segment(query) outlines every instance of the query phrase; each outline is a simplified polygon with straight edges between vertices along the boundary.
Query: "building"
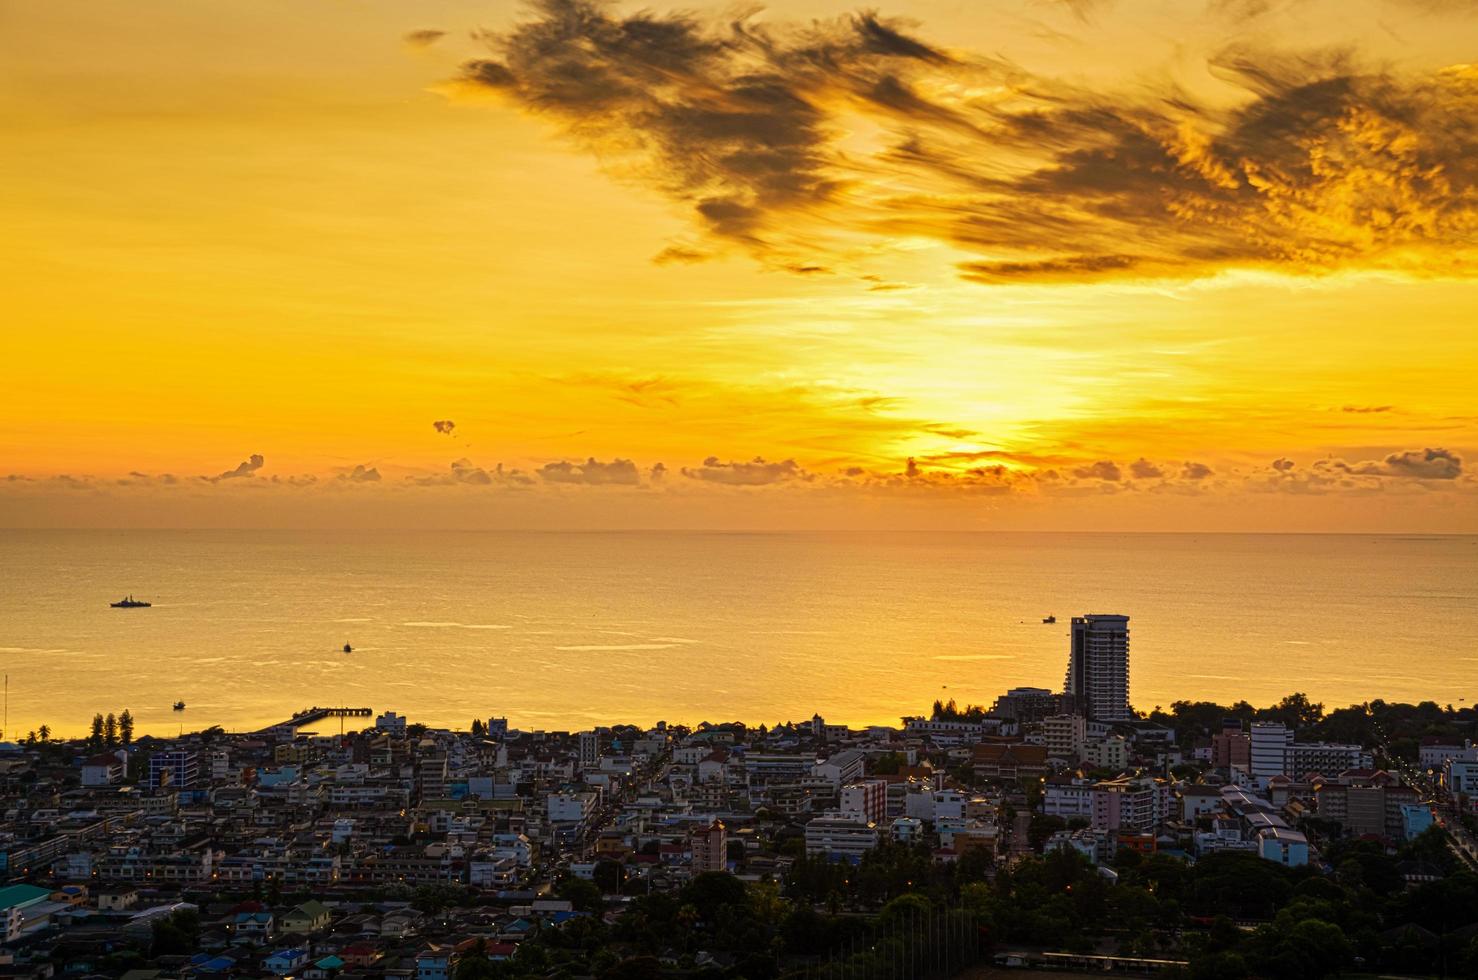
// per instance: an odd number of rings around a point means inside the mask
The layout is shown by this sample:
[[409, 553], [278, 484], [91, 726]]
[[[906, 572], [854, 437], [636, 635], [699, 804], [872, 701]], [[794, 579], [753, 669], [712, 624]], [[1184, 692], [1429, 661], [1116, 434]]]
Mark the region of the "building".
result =
[[844, 812], [861, 814], [868, 821], [880, 825], [886, 816], [887, 810], [887, 781], [879, 779], [868, 779], [858, 781], [843, 787], [839, 795], [839, 808]]
[[1284, 759], [1285, 774], [1300, 778], [1310, 773], [1334, 775], [1353, 769], [1370, 769], [1373, 765], [1373, 756], [1358, 745], [1330, 743], [1308, 743], [1292, 742], [1285, 748]]
[[1462, 762], [1478, 762], [1478, 746], [1470, 740], [1464, 740], [1460, 743], [1455, 740], [1433, 737], [1423, 738], [1419, 751], [1419, 760], [1422, 767], [1431, 770], [1440, 770], [1445, 762], [1450, 760]]
[[1017, 687], [1009, 690], [997, 699], [990, 712], [995, 717], [1012, 720], [1022, 723], [1034, 723], [1063, 710], [1060, 696], [1045, 688], [1027, 687]]
[[1309, 846], [1306, 836], [1301, 832], [1285, 827], [1266, 827], [1257, 831], [1258, 853], [1262, 858], [1291, 867], [1299, 867], [1308, 864]]
[[282, 932], [308, 934], [316, 933], [328, 927], [332, 918], [329, 908], [315, 900], [310, 900], [282, 915], [280, 926]]
[[1039, 778], [1046, 775], [1048, 768], [1046, 747], [1018, 742], [977, 743], [972, 749], [972, 764], [975, 774], [978, 778], [1011, 781], [1023, 778]]
[[124, 753], [120, 752], [103, 753], [89, 758], [81, 766], [81, 782], [84, 787], [92, 788], [103, 787], [120, 783], [125, 776]]
[[1041, 733], [1049, 757], [1067, 759], [1075, 763], [1082, 760], [1086, 737], [1086, 720], [1079, 714], [1056, 714], [1044, 718], [1041, 723]]
[[834, 787], [840, 787], [859, 779], [864, 775], [865, 755], [854, 749], [837, 753], [814, 765], [811, 770], [811, 774], [819, 778], [826, 779]]
[[152, 753], [149, 760], [149, 779], [148, 784], [151, 789], [165, 787], [173, 789], [188, 789], [194, 786], [198, 777], [198, 758], [196, 752], [185, 750], [172, 750]]
[[1169, 785], [1149, 778], [1139, 777], [1098, 782], [1093, 787], [1091, 825], [1096, 829], [1115, 831], [1126, 830], [1139, 832], [1154, 831], [1169, 815]]
[[1353, 836], [1371, 836], [1396, 841], [1405, 840], [1406, 822], [1403, 807], [1418, 803], [1418, 794], [1414, 789], [1401, 783], [1397, 777], [1383, 771], [1358, 770], [1344, 773], [1337, 779], [1320, 781], [1316, 789], [1317, 813], [1320, 818], [1340, 824], [1346, 833]]
[[1121, 771], [1128, 767], [1130, 758], [1129, 742], [1121, 735], [1111, 735], [1105, 738], [1089, 742], [1084, 746], [1083, 759], [1092, 768]]
[[1478, 795], [1478, 762], [1466, 762], [1449, 759], [1443, 766], [1443, 784], [1451, 795], [1458, 797], [1472, 798]]
[[721, 821], [714, 820], [709, 824], [696, 828], [690, 832], [689, 840], [692, 857], [692, 871], [696, 874], [707, 872], [721, 872], [727, 870], [727, 838], [725, 826]]
[[595, 812], [597, 797], [594, 792], [562, 792], [548, 794], [546, 798], [546, 815], [551, 825], [554, 837], [561, 843], [570, 844], [584, 837], [590, 819]]
[[375, 728], [386, 733], [399, 738], [404, 738], [407, 731], [407, 719], [393, 711], [387, 711], [375, 719]]
[[858, 864], [865, 853], [877, 847], [880, 836], [876, 827], [862, 819], [860, 815], [832, 812], [813, 819], [805, 825], [805, 847], [807, 855], [824, 857], [830, 860], [840, 860]]
[[1251, 740], [1249, 735], [1243, 731], [1241, 723], [1238, 719], [1232, 718], [1224, 721], [1222, 731], [1212, 736], [1211, 755], [1210, 760], [1213, 766], [1219, 768], [1238, 769], [1244, 772], [1251, 772]]
[[1090, 614], [1072, 619], [1070, 657], [1063, 692], [1071, 696], [1083, 715], [1090, 720], [1106, 722], [1126, 721], [1133, 717], [1129, 699], [1129, 617], [1121, 615]]
[[579, 739], [579, 762], [581, 770], [588, 770], [598, 768], [601, 756], [600, 734], [596, 731], [580, 732]]
[[1428, 805], [1417, 803], [1405, 803], [1400, 805], [1403, 828], [1403, 839], [1411, 840], [1419, 836], [1434, 825], [1434, 819], [1432, 809]]
[[1081, 819], [1091, 821], [1093, 814], [1093, 784], [1088, 780], [1065, 777], [1050, 777], [1045, 781], [1042, 804], [1044, 814], [1066, 820]]
[[1250, 774], [1260, 787], [1266, 786], [1268, 778], [1285, 773], [1285, 756], [1287, 748], [1293, 742], [1293, 732], [1281, 723], [1273, 722], [1254, 722], [1251, 727], [1249, 750]]

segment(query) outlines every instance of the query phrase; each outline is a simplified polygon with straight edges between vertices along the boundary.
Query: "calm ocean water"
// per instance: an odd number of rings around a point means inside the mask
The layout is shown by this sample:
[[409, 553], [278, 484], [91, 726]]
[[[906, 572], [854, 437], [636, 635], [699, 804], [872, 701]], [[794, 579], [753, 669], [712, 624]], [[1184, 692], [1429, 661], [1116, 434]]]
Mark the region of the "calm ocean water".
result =
[[[141, 731], [261, 727], [312, 703], [397, 709], [417, 721], [464, 726], [474, 717], [505, 714], [517, 726], [561, 728], [613, 722], [801, 719], [816, 710], [837, 723], [892, 723], [941, 696], [986, 703], [1010, 685], [1061, 687], [1068, 616], [1089, 612], [1121, 612], [1132, 616], [1132, 700], [1143, 709], [1184, 697], [1269, 702], [1297, 689], [1333, 707], [1377, 697], [1459, 703], [1478, 696], [1478, 537], [1078, 534], [381, 533], [2, 531], [0, 535], [0, 659], [10, 679], [9, 737], [46, 723], [59, 732], [80, 733], [96, 712], [131, 708]], [[114, 610], [107, 605], [129, 591], [154, 601], [151, 610]]]

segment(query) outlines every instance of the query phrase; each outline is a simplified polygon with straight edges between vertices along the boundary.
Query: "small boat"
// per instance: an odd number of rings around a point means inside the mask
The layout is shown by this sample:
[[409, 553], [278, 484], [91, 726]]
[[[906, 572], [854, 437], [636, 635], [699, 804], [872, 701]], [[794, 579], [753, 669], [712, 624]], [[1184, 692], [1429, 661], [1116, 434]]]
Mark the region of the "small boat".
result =
[[109, 604], [114, 608], [147, 608], [151, 606], [151, 603], [143, 600], [136, 600], [131, 594], [121, 600]]
[[352, 653], [353, 649], [352, 645], [348, 643], [345, 643], [342, 649], [344, 653]]
[[178, 711], [184, 711], [186, 706], [185, 702], [181, 700], [174, 703], [173, 710]]
[[1055, 624], [1056, 620], [1055, 615], [1048, 615], [1042, 619], [1042, 624]]

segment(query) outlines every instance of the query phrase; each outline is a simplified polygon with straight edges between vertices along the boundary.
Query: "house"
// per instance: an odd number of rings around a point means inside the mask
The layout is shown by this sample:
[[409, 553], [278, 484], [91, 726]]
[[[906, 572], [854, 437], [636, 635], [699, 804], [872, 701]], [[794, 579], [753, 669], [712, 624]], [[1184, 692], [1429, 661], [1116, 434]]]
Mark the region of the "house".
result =
[[105, 890], [97, 895], [97, 908], [101, 911], [124, 911], [136, 905], [138, 900], [138, 893], [136, 889], [128, 887]]
[[421, 917], [419, 913], [409, 909], [390, 911], [382, 917], [379, 927], [379, 933], [382, 937], [401, 938], [414, 934], [418, 930]]
[[416, 955], [416, 980], [450, 980], [460, 958], [478, 947], [483, 941], [479, 939], [468, 939], [456, 944], [433, 944]]
[[276, 931], [276, 922], [273, 913], [269, 911], [244, 911], [236, 914], [228, 926], [228, 931], [234, 936], [244, 941], [258, 942], [270, 938]]
[[287, 976], [293, 974], [308, 962], [308, 953], [306, 949], [301, 947], [292, 947], [275, 951], [264, 958], [262, 965], [265, 971], [280, 976]]
[[121, 751], [110, 753], [101, 753], [85, 760], [81, 768], [81, 781], [83, 786], [91, 788], [111, 786], [120, 783], [125, 777], [125, 763], [126, 753]]
[[345, 968], [346, 962], [338, 956], [331, 954], [318, 960], [303, 972], [304, 980], [330, 980]]
[[978, 743], [973, 748], [973, 769], [979, 778], [1012, 781], [1021, 778], [1040, 778], [1046, 775], [1048, 768], [1048, 754], [1046, 746], [1021, 743]]
[[367, 967], [379, 960], [383, 954], [373, 943], [360, 941], [350, 944], [339, 951], [339, 955], [347, 965], [357, 968]]
[[26, 910], [38, 908], [49, 899], [51, 894], [50, 890], [36, 886], [24, 884], [18, 884], [0, 888], [0, 921], [4, 927], [3, 941], [8, 943], [19, 937], [29, 916]]
[[286, 913], [282, 916], [280, 928], [285, 933], [311, 934], [327, 928], [332, 918], [331, 911], [323, 904], [315, 900], [309, 900]]

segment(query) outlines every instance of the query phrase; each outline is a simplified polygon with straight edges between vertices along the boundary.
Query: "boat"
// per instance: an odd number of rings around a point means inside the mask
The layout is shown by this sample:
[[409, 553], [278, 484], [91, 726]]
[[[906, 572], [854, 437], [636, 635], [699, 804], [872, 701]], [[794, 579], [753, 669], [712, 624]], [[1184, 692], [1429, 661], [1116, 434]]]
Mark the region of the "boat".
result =
[[185, 702], [181, 700], [174, 703], [173, 710], [178, 711], [183, 711], [186, 706]]
[[1055, 624], [1056, 620], [1055, 615], [1048, 615], [1042, 619], [1042, 624]]
[[344, 653], [349, 653], [353, 652], [353, 648], [350, 643], [345, 643], [342, 648]]
[[151, 603], [143, 600], [136, 600], [131, 594], [121, 600], [110, 604], [114, 608], [147, 608], [151, 606]]

